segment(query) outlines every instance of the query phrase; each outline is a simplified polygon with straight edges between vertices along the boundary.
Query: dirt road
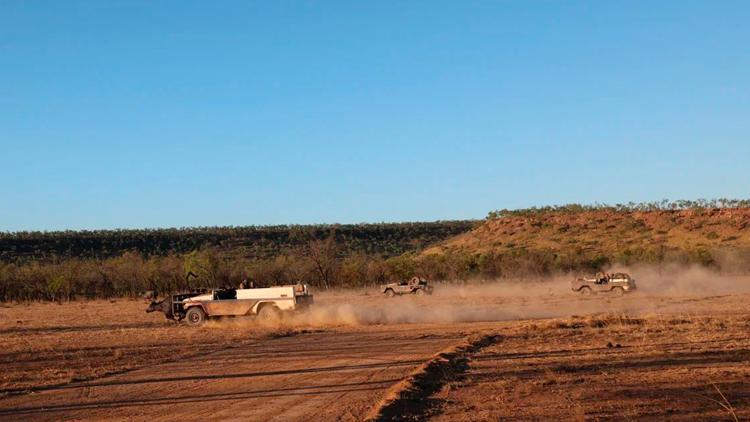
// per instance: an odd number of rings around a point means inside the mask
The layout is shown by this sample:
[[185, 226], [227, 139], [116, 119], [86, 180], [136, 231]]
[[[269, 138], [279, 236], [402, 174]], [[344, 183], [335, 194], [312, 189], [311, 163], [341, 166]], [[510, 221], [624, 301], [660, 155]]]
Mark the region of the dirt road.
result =
[[0, 418], [9, 420], [23, 418], [56, 421], [68, 419], [86, 420], [125, 419], [173, 420], [209, 418], [227, 420], [359, 420], [385, 390], [436, 352], [461, 339], [460, 333], [429, 334], [429, 329], [416, 330], [409, 329], [332, 330], [247, 342], [219, 351], [198, 356], [188, 361], [163, 364], [91, 381], [55, 387], [28, 395], [10, 396], [0, 402]]

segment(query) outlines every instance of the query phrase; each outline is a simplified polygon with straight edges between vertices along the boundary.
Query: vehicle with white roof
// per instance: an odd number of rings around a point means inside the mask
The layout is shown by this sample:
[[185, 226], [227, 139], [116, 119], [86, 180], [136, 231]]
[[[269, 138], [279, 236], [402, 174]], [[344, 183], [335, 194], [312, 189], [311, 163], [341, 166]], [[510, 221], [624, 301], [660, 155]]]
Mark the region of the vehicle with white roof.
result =
[[162, 311], [168, 319], [173, 319], [179, 321], [183, 319], [190, 325], [197, 326], [211, 318], [220, 317], [243, 316], [256, 316], [261, 323], [274, 323], [279, 321], [282, 314], [304, 310], [311, 306], [315, 301], [306, 284], [297, 284], [264, 288], [228, 289], [203, 289], [195, 290], [189, 293], [175, 294], [159, 302], [153, 300], [146, 312]]

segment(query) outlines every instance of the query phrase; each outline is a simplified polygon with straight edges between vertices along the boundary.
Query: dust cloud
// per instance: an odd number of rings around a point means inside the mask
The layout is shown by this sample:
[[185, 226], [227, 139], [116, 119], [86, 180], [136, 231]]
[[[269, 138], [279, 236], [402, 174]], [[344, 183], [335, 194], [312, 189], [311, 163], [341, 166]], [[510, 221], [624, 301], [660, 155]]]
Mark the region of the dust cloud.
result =
[[480, 322], [551, 318], [604, 313], [638, 314], [653, 313], [689, 313], [701, 306], [704, 298], [720, 295], [740, 295], [750, 293], [750, 277], [721, 275], [701, 267], [670, 267], [656, 268], [643, 266], [630, 268], [614, 267], [607, 272], [628, 272], [637, 282], [637, 291], [624, 297], [615, 297], [603, 294], [583, 299], [570, 290], [569, 283], [574, 276], [564, 275], [533, 281], [507, 280], [464, 283], [438, 283], [432, 296], [417, 297], [409, 295], [389, 299], [381, 296], [377, 289], [330, 292], [316, 294], [316, 305], [308, 312], [293, 316], [286, 324], [320, 326], [421, 323], [447, 324], [462, 322]]
[[[584, 298], [571, 291], [569, 285], [575, 275], [564, 275], [537, 280], [513, 280], [475, 281], [464, 283], [436, 283], [433, 296], [406, 295], [393, 298], [385, 298], [377, 288], [315, 292], [315, 305], [305, 312], [285, 316], [281, 328], [357, 326], [392, 324], [443, 324], [540, 319], [612, 313], [630, 315], [659, 314], [687, 314], [712, 307], [711, 297], [733, 295], [737, 299], [729, 302], [745, 308], [749, 308], [750, 276], [727, 276], [699, 267], [666, 267], [658, 268], [642, 266], [638, 267], [612, 267], [607, 272], [628, 272], [636, 280], [637, 290], [622, 297], [600, 294]], [[250, 324], [257, 326], [253, 319], [238, 318], [215, 323], [217, 327], [229, 325], [243, 326]]]
[[630, 273], [636, 280], [639, 292], [644, 294], [673, 297], [680, 296], [705, 296], [750, 293], [750, 276], [724, 275], [714, 270], [699, 266], [666, 265], [662, 267], [644, 266], [635, 266], [630, 268], [622, 267], [615, 268], [609, 272], [617, 272], [621, 271]]

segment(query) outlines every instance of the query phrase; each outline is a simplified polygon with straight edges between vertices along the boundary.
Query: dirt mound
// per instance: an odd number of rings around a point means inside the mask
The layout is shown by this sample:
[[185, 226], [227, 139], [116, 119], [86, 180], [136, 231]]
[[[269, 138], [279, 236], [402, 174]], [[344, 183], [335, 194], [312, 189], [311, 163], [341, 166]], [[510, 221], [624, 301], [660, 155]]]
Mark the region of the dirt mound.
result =
[[451, 347], [437, 354], [432, 358], [421, 365], [411, 374], [402, 381], [396, 384], [389, 390], [384, 399], [374, 406], [365, 420], [373, 422], [405, 420], [419, 420], [424, 418], [429, 410], [431, 402], [427, 399], [433, 394], [439, 391], [448, 382], [456, 379], [469, 368], [468, 363], [470, 356], [484, 348], [497, 342], [501, 339], [500, 335], [492, 334], [467, 339], [462, 343]]

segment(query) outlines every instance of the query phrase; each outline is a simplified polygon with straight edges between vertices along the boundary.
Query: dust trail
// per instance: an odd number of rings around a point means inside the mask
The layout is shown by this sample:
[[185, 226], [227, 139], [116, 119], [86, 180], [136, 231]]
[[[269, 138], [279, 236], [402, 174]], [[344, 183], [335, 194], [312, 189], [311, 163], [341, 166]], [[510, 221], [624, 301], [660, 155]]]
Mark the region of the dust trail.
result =
[[691, 266], [667, 265], [662, 267], [646, 266], [634, 266], [630, 268], [622, 267], [614, 269], [610, 272], [623, 271], [628, 272], [636, 278], [639, 290], [643, 293], [652, 295], [669, 296], [703, 296], [745, 293], [750, 293], [750, 276], [723, 275], [713, 270], [695, 265]]
[[376, 290], [323, 293], [318, 295], [316, 306], [307, 314], [296, 317], [293, 322], [314, 325], [352, 325], [474, 322], [563, 317], [574, 315], [605, 313], [641, 314], [650, 313], [690, 313], [707, 306], [704, 299], [717, 295], [738, 294], [737, 303], [743, 303], [743, 294], [750, 293], [750, 276], [724, 276], [700, 267], [664, 267], [659, 269], [644, 266], [636, 268], [611, 268], [609, 272], [627, 271], [637, 280], [638, 291], [621, 298], [602, 295], [584, 299], [570, 291], [569, 285], [572, 275], [559, 276], [537, 281], [499, 281], [456, 284], [436, 284], [434, 295], [426, 297], [404, 296], [386, 300]]
[[[623, 297], [615, 297], [604, 294], [583, 299], [569, 289], [569, 283], [573, 276], [561, 276], [535, 281], [477, 281], [470, 283], [436, 283], [434, 295], [421, 297], [409, 295], [389, 299], [382, 296], [377, 289], [342, 290], [316, 293], [316, 304], [306, 312], [285, 317], [282, 327], [288, 329], [341, 326], [360, 326], [384, 324], [445, 324], [465, 322], [481, 322], [552, 318], [607, 313], [635, 315], [670, 313], [686, 314], [711, 308], [711, 296], [732, 294], [736, 297], [728, 302], [737, 303], [739, 309], [749, 308], [750, 276], [723, 276], [699, 267], [677, 268], [635, 268], [611, 268], [609, 272], [627, 271], [637, 280], [638, 291]], [[251, 319], [238, 319], [229, 324], [253, 323]]]

